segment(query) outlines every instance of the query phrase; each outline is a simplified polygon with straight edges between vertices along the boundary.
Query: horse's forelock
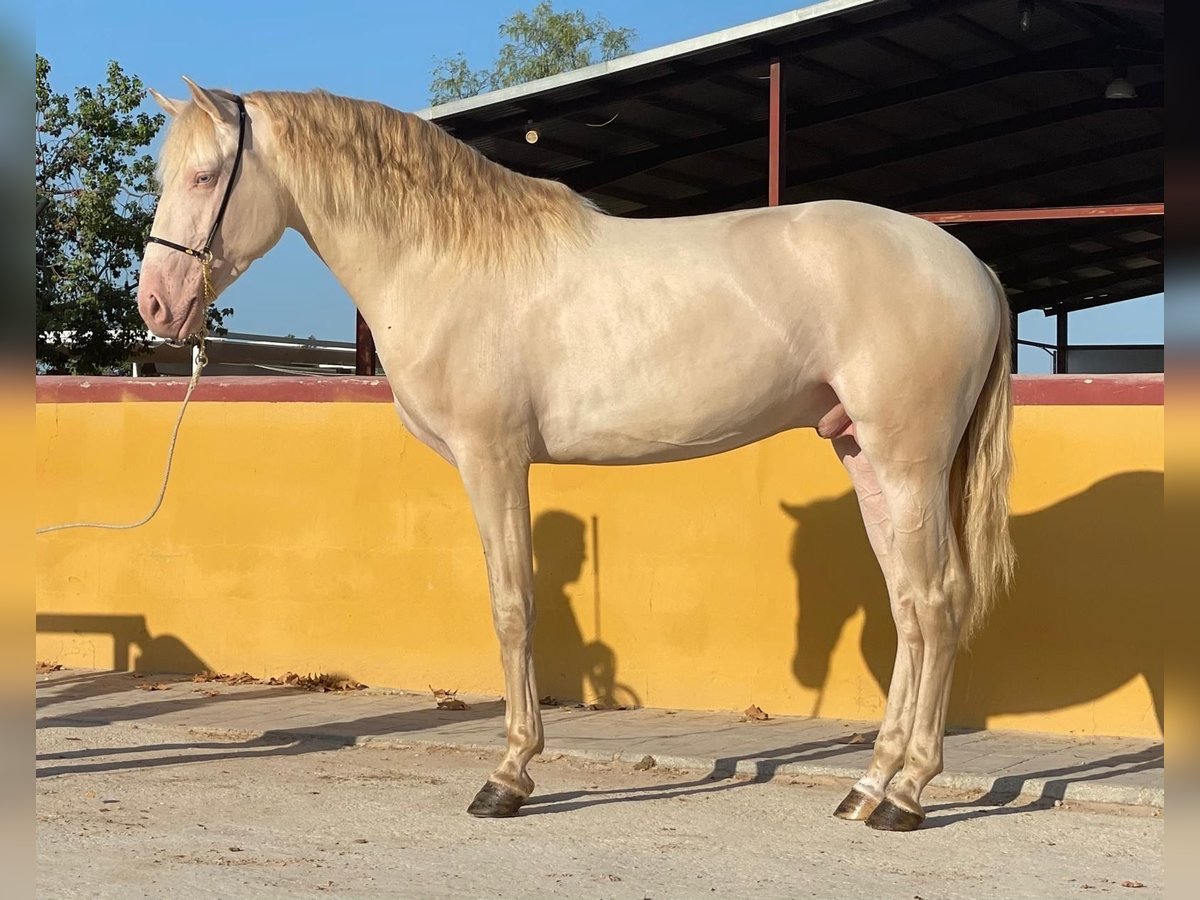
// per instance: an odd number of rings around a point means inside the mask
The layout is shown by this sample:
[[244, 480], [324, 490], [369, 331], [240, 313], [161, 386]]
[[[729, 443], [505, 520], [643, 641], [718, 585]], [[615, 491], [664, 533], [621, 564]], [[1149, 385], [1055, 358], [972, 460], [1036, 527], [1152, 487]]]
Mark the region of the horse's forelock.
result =
[[210, 116], [193, 102], [188, 102], [172, 121], [165, 136], [157, 167], [157, 174], [160, 184], [167, 185], [191, 159], [207, 157], [217, 158], [220, 152], [214, 124]]

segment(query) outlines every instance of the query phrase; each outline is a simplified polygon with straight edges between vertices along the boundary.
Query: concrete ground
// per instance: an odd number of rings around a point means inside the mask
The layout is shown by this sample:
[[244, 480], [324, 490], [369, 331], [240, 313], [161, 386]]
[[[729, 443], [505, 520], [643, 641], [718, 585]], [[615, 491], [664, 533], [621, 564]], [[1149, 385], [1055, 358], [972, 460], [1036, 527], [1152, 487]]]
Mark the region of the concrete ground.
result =
[[[531, 767], [539, 790], [516, 820], [474, 820], [464, 808], [499, 757], [502, 709], [495, 699], [474, 698], [469, 711], [438, 711], [428, 697], [380, 692], [321, 694], [261, 685], [198, 684], [142, 679], [110, 673], [58, 672], [38, 682], [38, 787], [39, 897], [485, 897], [724, 897], [919, 898], [1163, 896], [1160, 744], [1071, 740], [1011, 734], [954, 735], [961, 773], [974, 758], [977, 789], [958, 781], [927, 791], [928, 822], [917, 834], [884, 834], [829, 816], [847, 787], [839, 768], [855, 769], [872, 736], [858, 723], [787, 719], [747, 724], [728, 714], [548, 709], [548, 754]], [[1103, 786], [1088, 799], [1071, 785]], [[633, 762], [649, 754], [654, 767], [639, 771]], [[1094, 803], [1122, 795], [1125, 805]]]

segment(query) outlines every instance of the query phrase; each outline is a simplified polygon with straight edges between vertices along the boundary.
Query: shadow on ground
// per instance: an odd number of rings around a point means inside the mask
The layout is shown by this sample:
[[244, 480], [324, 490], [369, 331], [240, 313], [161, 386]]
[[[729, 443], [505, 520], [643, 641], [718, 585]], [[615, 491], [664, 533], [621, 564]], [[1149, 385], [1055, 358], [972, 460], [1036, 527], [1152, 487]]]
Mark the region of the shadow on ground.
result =
[[[419, 740], [422, 733], [451, 722], [494, 721], [498, 735], [503, 732], [504, 704], [500, 700], [475, 704], [467, 711], [421, 709], [273, 730], [242, 740], [205, 740], [200, 726], [194, 739], [119, 747], [90, 747], [37, 755], [37, 778], [126, 771], [264, 756], [297, 756], [351, 746], [372, 737]], [[859, 752], [874, 733], [855, 738], [845, 735], [762, 750], [748, 755], [719, 758], [707, 773], [687, 780], [670, 779], [654, 785], [615, 790], [582, 790], [532, 796], [521, 815], [564, 814], [606, 804], [673, 799], [725, 791], [775, 780], [784, 768], [795, 764], [837, 764], [839, 756]], [[1065, 796], [1068, 785], [1163, 767], [1163, 749], [1158, 747], [1046, 771], [1037, 771], [1001, 778], [985, 796], [930, 806], [926, 828], [940, 827], [973, 818], [1046, 808]], [[286, 704], [290, 696], [305, 696], [286, 687], [265, 687], [260, 690], [242, 690], [213, 697], [155, 698], [129, 705], [101, 705], [65, 715], [42, 715], [37, 727], [90, 728], [116, 723], [143, 722], [152, 725], [155, 717], [195, 707], [270, 696], [275, 703]], [[140, 690], [140, 680], [126, 673], [90, 673], [67, 675], [38, 685], [40, 696], [50, 687], [63, 688], [64, 699], [84, 700]], [[1047, 781], [1037, 797], [1029, 797], [1025, 786], [1034, 779]], [[804, 782], [806, 775], [787, 772], [788, 776]], [[337, 697], [331, 697], [331, 714], [336, 714]], [[602, 716], [622, 714], [605, 711]], [[499, 743], [492, 752], [499, 756]]]

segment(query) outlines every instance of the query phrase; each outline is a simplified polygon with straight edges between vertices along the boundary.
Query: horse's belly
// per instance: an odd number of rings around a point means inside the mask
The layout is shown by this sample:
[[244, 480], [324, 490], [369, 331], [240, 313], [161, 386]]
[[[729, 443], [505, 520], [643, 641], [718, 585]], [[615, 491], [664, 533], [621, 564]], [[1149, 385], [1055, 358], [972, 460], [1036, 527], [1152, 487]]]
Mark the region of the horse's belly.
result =
[[582, 396], [571, 409], [547, 415], [541, 423], [540, 434], [547, 461], [598, 464], [629, 464], [682, 460], [712, 455], [740, 447], [788, 429], [814, 425], [837, 401], [827, 384], [772, 385], [766, 390], [743, 393], [706, 390], [702, 383], [675, 393], [652, 393], [641, 398], [624, 396], [621, 402], [595, 403]]

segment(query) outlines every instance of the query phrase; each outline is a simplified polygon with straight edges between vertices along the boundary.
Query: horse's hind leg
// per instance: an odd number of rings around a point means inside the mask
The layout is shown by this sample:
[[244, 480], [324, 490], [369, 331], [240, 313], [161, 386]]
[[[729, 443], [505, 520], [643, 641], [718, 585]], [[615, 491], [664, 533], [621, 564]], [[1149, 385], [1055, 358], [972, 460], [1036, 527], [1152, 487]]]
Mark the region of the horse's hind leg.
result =
[[505, 684], [507, 752], [499, 767], [494, 771], [468, 808], [470, 814], [482, 817], [505, 817], [514, 815], [535, 786], [526, 769], [530, 760], [544, 748], [543, 730], [532, 661], [531, 637], [534, 622], [532, 557], [527, 464], [521, 461], [508, 463], [489, 453], [474, 455], [458, 453], [458, 464], [477, 522], [485, 552], [495, 629], [500, 643]]
[[894, 585], [907, 627], [897, 618], [903, 655], [905, 646], [919, 671], [915, 696], [905, 687], [907, 701], [915, 705], [905, 713], [911, 729], [900, 770], [894, 777], [882, 800], [867, 819], [867, 825], [880, 830], [908, 831], [917, 828], [926, 818], [919, 799], [926, 784], [942, 770], [944, 725], [959, 637], [969, 611], [970, 589], [966, 570], [961, 557], [950, 504], [950, 458], [941, 459], [936, 451], [916, 446], [890, 448], [893, 452], [871, 455], [872, 442], [859, 431], [888, 510], [892, 542], [882, 559], [890, 589]]
[[910, 592], [906, 590], [891, 556], [894, 539], [887, 503], [870, 462], [853, 436], [846, 435], [833, 440], [833, 447], [851, 477], [869, 540], [882, 568], [888, 588], [892, 612], [899, 638], [896, 656], [884, 714], [875, 744], [870, 766], [837, 808], [834, 815], [843, 819], [866, 820], [882, 801], [893, 775], [902, 768], [912, 729], [924, 647]]

